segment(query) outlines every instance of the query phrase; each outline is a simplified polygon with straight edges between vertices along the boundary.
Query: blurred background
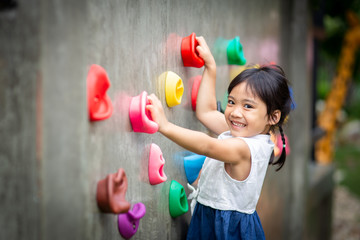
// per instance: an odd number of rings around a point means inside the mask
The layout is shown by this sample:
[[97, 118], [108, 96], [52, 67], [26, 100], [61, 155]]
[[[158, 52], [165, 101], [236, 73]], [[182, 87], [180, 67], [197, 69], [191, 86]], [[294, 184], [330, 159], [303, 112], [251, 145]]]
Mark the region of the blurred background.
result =
[[[348, 73], [349, 79], [346, 89], [342, 106], [336, 114], [336, 120], [333, 143], [334, 152], [331, 158], [335, 168], [334, 177], [335, 184], [333, 200], [333, 221], [332, 225], [333, 239], [358, 239], [360, 235], [359, 231], [360, 229], [360, 204], [359, 206], [360, 189], [359, 185], [360, 179], [360, 164], [359, 160], [360, 148], [360, 116], [359, 114], [360, 106], [359, 52], [356, 47], [345, 56], [346, 43], [345, 38], [349, 36], [351, 22], [349, 14], [351, 12], [358, 18], [360, 11], [360, 1], [310, 1], [310, 8], [313, 18], [314, 54], [313, 81], [315, 91], [314, 104], [314, 117], [313, 122], [314, 132], [319, 133], [318, 124], [319, 115], [325, 111], [327, 99], [331, 97], [331, 92], [334, 88], [334, 82], [337, 76], [346, 68], [344, 59], [349, 58], [349, 55], [353, 54], [353, 64]], [[316, 153], [314, 158], [316, 161]]]
[[[203, 68], [184, 67], [180, 52], [182, 39], [193, 32], [205, 37], [217, 62], [217, 100], [223, 102], [228, 83], [247, 66], [228, 63], [226, 53], [227, 44], [238, 36], [248, 65], [276, 63], [282, 66], [291, 84], [295, 104], [285, 129], [290, 150], [285, 167], [279, 172], [269, 167], [257, 209], [262, 222], [267, 239], [360, 239], [360, 0], [276, 0], [270, 1], [218, 0], [152, 0], [80, 0], [76, 1], [46, 0], [0, 0], [0, 135], [2, 139], [0, 146], [0, 239], [122, 239], [117, 228], [117, 215], [100, 212], [96, 200], [97, 182], [121, 168], [126, 172], [128, 183], [126, 198], [131, 204], [143, 202], [148, 210], [132, 239], [185, 239], [191, 216], [190, 211], [174, 219], [169, 213], [169, 189], [171, 180], [178, 181], [189, 195], [183, 162], [184, 150], [160, 135], [133, 132], [128, 115], [130, 99], [144, 91], [157, 94], [166, 107], [164, 88], [157, 78], [165, 71], [173, 71], [181, 77], [184, 85], [184, 93], [181, 105], [164, 109], [170, 121], [188, 128], [208, 132], [197, 120], [191, 108], [192, 77], [202, 74]], [[92, 64], [102, 65], [111, 83], [107, 93], [113, 104], [112, 116], [101, 121], [91, 121], [89, 117], [87, 80]], [[147, 181], [146, 150], [151, 142], [159, 145], [166, 160], [164, 168], [168, 181], [154, 186]]]

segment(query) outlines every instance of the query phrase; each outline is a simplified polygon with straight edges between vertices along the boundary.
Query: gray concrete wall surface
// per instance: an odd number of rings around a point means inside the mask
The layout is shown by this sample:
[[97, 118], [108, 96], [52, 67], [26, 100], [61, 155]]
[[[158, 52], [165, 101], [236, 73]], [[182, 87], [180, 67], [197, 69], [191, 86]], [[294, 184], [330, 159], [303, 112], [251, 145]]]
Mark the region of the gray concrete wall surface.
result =
[[[267, 239], [302, 239], [304, 203], [306, 183], [306, 163], [308, 159], [310, 119], [309, 103], [303, 96], [309, 89], [306, 61], [307, 18], [306, 1], [240, 1], [234, 0], [214, 1], [202, 0], [194, 1], [96, 0], [61, 1], [57, 0], [21, 0], [13, 7], [0, 6], [0, 134], [3, 140], [0, 146], [0, 204], [2, 212], [0, 219], [0, 239], [121, 239], [117, 227], [116, 215], [100, 213], [95, 199], [97, 182], [107, 175], [123, 167], [128, 178], [127, 200], [132, 203], [143, 202], [148, 210], [133, 239], [185, 239], [191, 216], [189, 212], [177, 218], [171, 218], [168, 208], [168, 192], [170, 180], [175, 180], [186, 187], [186, 179], [181, 156], [185, 150], [158, 134], [132, 133], [128, 112], [129, 99], [144, 91], [158, 93], [165, 107], [164, 90], [157, 82], [157, 77], [165, 71], [173, 71], [182, 78], [185, 89], [181, 105], [164, 109], [169, 120], [181, 126], [207, 132], [196, 118], [190, 106], [190, 77], [201, 74], [203, 69], [183, 67], [180, 54], [180, 46], [182, 38], [194, 32], [205, 37], [218, 63], [217, 99], [222, 100], [230, 80], [241, 68], [225, 64], [224, 49], [220, 43], [239, 35], [248, 64], [266, 63], [273, 61], [283, 66], [294, 88], [295, 99], [298, 107], [285, 130], [289, 137], [292, 150], [284, 169], [277, 173], [271, 167], [267, 176], [258, 208]], [[107, 71], [111, 84], [108, 93], [114, 105], [114, 112], [110, 118], [100, 122], [90, 122], [88, 118], [86, 78], [91, 64], [99, 64]], [[143, 150], [152, 143], [159, 145], [166, 160], [165, 169], [168, 181], [152, 187], [144, 178]]]

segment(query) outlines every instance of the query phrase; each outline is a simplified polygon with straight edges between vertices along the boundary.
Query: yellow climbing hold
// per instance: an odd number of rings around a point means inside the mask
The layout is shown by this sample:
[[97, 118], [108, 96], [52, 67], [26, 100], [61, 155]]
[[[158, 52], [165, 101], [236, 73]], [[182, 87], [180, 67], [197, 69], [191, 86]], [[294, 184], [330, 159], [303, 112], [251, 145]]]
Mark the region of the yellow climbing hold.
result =
[[178, 105], [181, 103], [182, 97], [184, 90], [184, 86], [181, 78], [175, 73], [171, 71], [168, 71], [162, 74], [165, 74], [165, 93], [166, 101], [168, 106], [171, 107]]

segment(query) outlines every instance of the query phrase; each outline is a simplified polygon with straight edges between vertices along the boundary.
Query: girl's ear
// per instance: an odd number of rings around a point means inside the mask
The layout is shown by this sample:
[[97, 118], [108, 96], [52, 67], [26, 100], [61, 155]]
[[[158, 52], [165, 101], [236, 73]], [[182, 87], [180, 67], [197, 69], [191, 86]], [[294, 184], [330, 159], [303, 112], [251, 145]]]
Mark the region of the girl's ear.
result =
[[271, 125], [275, 125], [280, 121], [281, 115], [281, 111], [279, 110], [275, 110], [271, 115], [269, 119], [269, 124]]

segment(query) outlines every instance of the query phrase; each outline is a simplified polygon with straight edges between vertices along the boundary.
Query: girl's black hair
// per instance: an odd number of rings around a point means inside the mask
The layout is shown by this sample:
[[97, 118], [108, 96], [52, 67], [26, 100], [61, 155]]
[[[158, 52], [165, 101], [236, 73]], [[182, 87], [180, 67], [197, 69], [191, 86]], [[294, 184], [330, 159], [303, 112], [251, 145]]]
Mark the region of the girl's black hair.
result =
[[286, 144], [282, 126], [291, 109], [292, 101], [290, 94], [288, 81], [282, 68], [277, 65], [264, 65], [264, 66], [249, 68], [243, 71], [233, 79], [228, 88], [228, 95], [234, 87], [243, 82], [245, 82], [255, 96], [260, 98], [267, 106], [267, 116], [272, 119], [274, 110], [280, 110], [281, 114], [280, 120], [275, 126], [271, 126], [270, 131], [274, 132], [276, 127], [278, 127], [280, 132], [284, 147], [280, 157], [276, 162], [273, 162], [273, 156], [268, 164], [279, 165], [276, 171], [280, 170], [284, 165], [286, 158], [286, 153], [285, 148]]

